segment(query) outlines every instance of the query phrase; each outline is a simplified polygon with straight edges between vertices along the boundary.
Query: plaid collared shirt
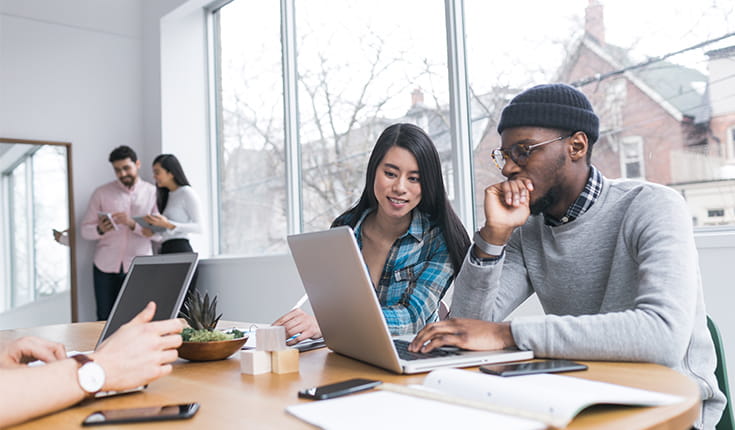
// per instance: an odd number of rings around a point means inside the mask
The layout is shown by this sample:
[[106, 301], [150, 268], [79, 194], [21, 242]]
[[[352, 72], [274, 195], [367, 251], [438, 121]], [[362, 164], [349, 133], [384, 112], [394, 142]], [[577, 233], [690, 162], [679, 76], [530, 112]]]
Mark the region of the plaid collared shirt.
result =
[[[428, 323], [438, 320], [438, 311], [439, 302], [453, 280], [454, 272], [445, 240], [441, 228], [431, 222], [427, 216], [416, 209], [413, 213], [412, 221], [407, 231], [396, 240], [389, 251], [379, 282], [375, 289], [391, 334], [396, 335], [416, 333]], [[354, 232], [359, 246], [362, 250], [362, 225], [367, 216], [373, 210], [368, 210], [361, 215], [354, 228]], [[335, 220], [334, 226], [351, 224], [345, 216]]]
[[[590, 174], [583, 190], [571, 206], [567, 210], [564, 216], [559, 221], [548, 215], [544, 214], [544, 219], [546, 224], [553, 227], [563, 225], [576, 219], [588, 210], [595, 202], [601, 194], [603, 181], [601, 173], [594, 166], [590, 166]], [[481, 258], [476, 256], [474, 250], [474, 245], [470, 254], [470, 259], [474, 264], [483, 265], [489, 265], [494, 264], [501, 258], [499, 256], [488, 258]]]

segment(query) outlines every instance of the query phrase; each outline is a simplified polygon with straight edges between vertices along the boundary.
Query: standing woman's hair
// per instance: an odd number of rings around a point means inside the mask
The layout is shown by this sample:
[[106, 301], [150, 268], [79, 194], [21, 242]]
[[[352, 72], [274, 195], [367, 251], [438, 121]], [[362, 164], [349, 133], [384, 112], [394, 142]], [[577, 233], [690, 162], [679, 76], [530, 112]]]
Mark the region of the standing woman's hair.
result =
[[469, 237], [461, 222], [449, 203], [443, 181], [439, 155], [434, 144], [429, 136], [420, 127], [407, 123], [398, 123], [390, 126], [384, 130], [378, 139], [371, 154], [367, 168], [365, 186], [360, 198], [356, 205], [342, 214], [339, 218], [345, 217], [353, 229], [360, 216], [365, 210], [377, 207], [378, 203], [374, 193], [374, 184], [377, 170], [386, 153], [394, 146], [398, 146], [407, 150], [415, 157], [418, 165], [422, 196], [417, 209], [424, 213], [434, 222], [440, 226], [444, 235], [452, 264], [456, 274], [460, 268], [470, 244]]
[[[158, 163], [162, 168], [173, 175], [174, 182], [179, 186], [190, 185], [181, 165], [177, 158], [171, 154], [161, 154], [155, 158], [152, 164], [154, 165]], [[159, 213], [163, 213], [167, 203], [169, 194], [169, 190], [164, 187], [157, 187], [157, 204]]]

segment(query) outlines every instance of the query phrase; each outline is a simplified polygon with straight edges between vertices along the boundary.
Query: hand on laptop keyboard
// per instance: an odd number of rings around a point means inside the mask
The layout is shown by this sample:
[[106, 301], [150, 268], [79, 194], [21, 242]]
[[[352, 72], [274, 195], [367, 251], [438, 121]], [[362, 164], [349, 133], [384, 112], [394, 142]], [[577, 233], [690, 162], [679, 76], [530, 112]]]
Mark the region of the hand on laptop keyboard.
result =
[[409, 341], [397, 339], [394, 339], [394, 343], [397, 351], [400, 358], [406, 360], [414, 360], [418, 359], [442, 357], [452, 355], [459, 355], [459, 348], [453, 347], [446, 347], [438, 348], [428, 353], [416, 353], [408, 351]]

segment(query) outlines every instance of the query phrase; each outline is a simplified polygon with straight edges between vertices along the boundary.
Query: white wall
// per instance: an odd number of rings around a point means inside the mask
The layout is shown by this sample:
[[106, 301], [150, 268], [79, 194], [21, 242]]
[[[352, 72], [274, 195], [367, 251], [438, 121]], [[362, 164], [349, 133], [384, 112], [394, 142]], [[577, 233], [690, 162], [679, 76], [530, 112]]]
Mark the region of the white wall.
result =
[[[143, 178], [150, 180], [150, 160], [161, 151], [159, 18], [180, 4], [184, 0], [0, 0], [0, 137], [66, 141], [72, 142], [74, 205], [77, 227], [83, 215], [89, 198], [95, 187], [115, 178], [106, 157], [114, 147], [125, 144], [134, 148], [143, 162]], [[78, 310], [81, 320], [93, 320], [95, 316], [94, 296], [92, 282], [92, 261], [94, 244], [77, 237]]]
[[[180, 160], [194, 189], [204, 204], [203, 213], [207, 219], [214, 219], [216, 211], [208, 202], [212, 202], [211, 191], [212, 185], [209, 152], [209, 132], [208, 89], [206, 84], [208, 80], [205, 12], [203, 7], [212, 0], [188, 0], [161, 19], [160, 32], [161, 117], [159, 121], [161, 129], [161, 151], [175, 153]], [[210, 256], [211, 231], [207, 230], [203, 235], [192, 237], [192, 247], [203, 256]]]
[[[294, 263], [290, 254], [247, 258], [215, 258], [199, 260], [198, 271], [197, 289], [218, 297], [218, 309], [223, 315], [224, 320], [251, 322], [271, 322], [287, 312], [305, 293]], [[311, 313], [311, 309], [308, 303], [301, 308]]]
[[706, 308], [708, 313], [718, 326], [722, 336], [729, 375], [730, 386], [735, 388], [735, 313], [732, 306], [735, 302], [735, 279], [732, 268], [735, 261], [735, 232], [717, 231], [719, 232], [701, 233], [694, 234], [699, 254], [700, 265]]
[[[0, 3], [0, 133], [3, 137], [66, 141], [72, 142], [73, 179], [75, 198], [74, 207], [77, 225], [86, 208], [86, 202], [94, 188], [101, 183], [115, 179], [106, 157], [114, 146], [127, 144], [137, 149], [142, 146], [141, 83], [141, 44], [140, 1], [105, 0], [99, 1], [5, 0]], [[91, 276], [93, 245], [77, 237], [78, 283], [80, 317], [84, 319], [94, 319], [94, 303]]]
[[69, 304], [71, 299], [69, 290], [58, 294], [42, 298], [32, 303], [15, 308], [0, 314], [0, 330], [16, 328], [23, 328], [57, 324], [67, 322], [71, 320], [71, 310]]

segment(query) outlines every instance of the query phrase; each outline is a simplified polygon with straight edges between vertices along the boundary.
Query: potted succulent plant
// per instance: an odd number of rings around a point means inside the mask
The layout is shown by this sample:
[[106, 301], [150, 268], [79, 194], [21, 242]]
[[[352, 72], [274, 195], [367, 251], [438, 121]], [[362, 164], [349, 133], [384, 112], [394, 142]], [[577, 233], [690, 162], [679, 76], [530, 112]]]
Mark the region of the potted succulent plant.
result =
[[216, 327], [222, 315], [217, 313], [217, 296], [211, 300], [206, 292], [203, 297], [195, 290], [188, 295], [180, 315], [186, 320], [189, 326], [182, 331], [183, 342], [178, 351], [180, 357], [193, 361], [206, 361], [224, 359], [242, 347], [247, 340], [247, 336], [241, 330], [233, 329], [225, 331], [217, 330]]

